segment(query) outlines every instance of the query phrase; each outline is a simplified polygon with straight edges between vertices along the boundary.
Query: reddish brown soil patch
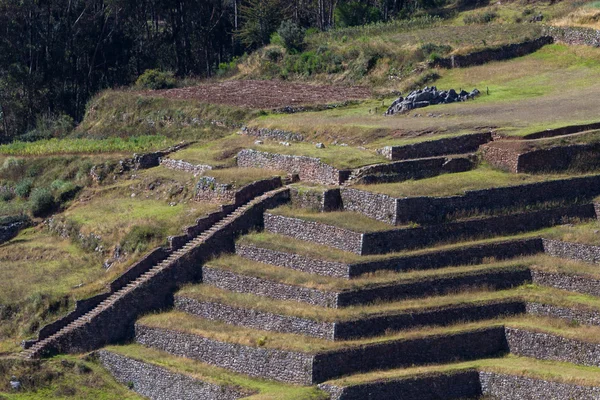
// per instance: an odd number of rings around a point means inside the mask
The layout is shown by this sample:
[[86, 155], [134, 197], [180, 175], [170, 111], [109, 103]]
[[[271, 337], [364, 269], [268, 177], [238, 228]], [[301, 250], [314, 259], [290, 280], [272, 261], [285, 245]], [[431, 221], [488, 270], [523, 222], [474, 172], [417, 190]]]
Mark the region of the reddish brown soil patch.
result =
[[311, 105], [332, 103], [370, 98], [372, 94], [370, 89], [365, 87], [346, 87], [293, 83], [280, 81], [254, 80], [238, 80], [207, 84], [192, 87], [142, 92], [148, 95], [165, 97], [174, 99], [195, 100], [208, 103], [221, 104], [258, 109], [269, 109], [290, 106]]

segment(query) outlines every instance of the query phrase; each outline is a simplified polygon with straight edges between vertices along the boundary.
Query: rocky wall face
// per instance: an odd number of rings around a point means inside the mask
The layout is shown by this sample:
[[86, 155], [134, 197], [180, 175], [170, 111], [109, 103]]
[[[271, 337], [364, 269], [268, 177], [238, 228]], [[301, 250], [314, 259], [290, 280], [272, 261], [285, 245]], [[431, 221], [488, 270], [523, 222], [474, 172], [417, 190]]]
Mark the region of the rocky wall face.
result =
[[488, 237], [492, 235], [511, 234], [539, 229], [561, 223], [564, 219], [573, 218], [589, 219], [595, 217], [594, 205], [588, 204], [539, 211], [463, 221], [446, 224], [378, 232], [370, 232], [362, 235], [361, 255], [380, 254], [407, 249], [421, 248], [449, 240], [456, 241], [460, 239], [483, 237]]
[[586, 171], [597, 168], [600, 164], [600, 144], [577, 144], [531, 151], [519, 155], [518, 160], [517, 172], [528, 173], [536, 173], [548, 171], [563, 171], [571, 169]]
[[430, 253], [419, 255], [391, 258], [386, 260], [356, 264], [350, 265], [350, 276], [357, 276], [362, 274], [381, 270], [404, 271], [442, 268], [454, 265], [480, 264], [486, 260], [492, 258], [500, 260], [527, 255], [537, 254], [543, 251], [541, 239], [530, 239], [511, 241], [457, 248], [458, 249], [441, 250], [434, 253]]
[[600, 398], [600, 388], [596, 387], [589, 387], [571, 384], [531, 378], [523, 376], [517, 376], [485, 371], [480, 371], [479, 376], [482, 394], [496, 399], [509, 400], [571, 400], [575, 399], [580, 400], [595, 400]]
[[553, 287], [558, 289], [595, 296], [600, 296], [600, 281], [586, 276], [567, 275], [565, 274], [544, 272], [544, 271], [534, 269], [531, 271], [533, 283], [543, 286]]
[[203, 266], [202, 271], [203, 276], [202, 279], [203, 283], [222, 289], [240, 293], [249, 293], [278, 300], [285, 300], [296, 301], [318, 306], [327, 307], [337, 307], [337, 293], [333, 292], [328, 292], [315, 289], [298, 286], [284, 284], [264, 279], [249, 276], [241, 275], [229, 271]]
[[247, 168], [258, 168], [285, 171], [291, 174], [297, 174], [304, 181], [328, 185], [339, 185], [342, 181], [341, 171], [333, 167], [322, 162], [318, 158], [314, 158], [303, 156], [294, 156], [263, 152], [250, 149], [246, 149], [239, 152], [237, 156], [237, 163], [238, 167]]
[[291, 202], [294, 207], [303, 208], [323, 212], [338, 210], [342, 208], [342, 202], [339, 189], [302, 189], [295, 187], [291, 187], [290, 191], [291, 197]]
[[481, 133], [457, 136], [458, 137], [447, 138], [421, 142], [402, 146], [388, 146], [381, 150], [380, 153], [393, 161], [432, 157], [454, 154], [468, 153], [476, 151], [480, 145], [484, 144], [492, 140], [492, 135], [489, 133]]
[[208, 171], [212, 170], [214, 168], [209, 165], [203, 165], [201, 164], [197, 165], [187, 162], [183, 160], [178, 160], [166, 158], [162, 158], [160, 161], [160, 164], [165, 167], [171, 169], [191, 173], [195, 176], [201, 175]]
[[557, 41], [572, 45], [586, 45], [596, 47], [600, 47], [600, 31], [591, 28], [577, 27], [563, 27], [547, 26], [545, 29], [545, 34], [552, 36]]
[[133, 391], [151, 400], [170, 400], [174, 399], [185, 400], [233, 400], [245, 397], [249, 393], [244, 393], [232, 386], [223, 386], [193, 378], [189, 376], [172, 372], [164, 368], [130, 358], [106, 350], [102, 350], [96, 353], [100, 362], [111, 374], [116, 380], [122, 384], [130, 386]]
[[341, 189], [341, 196], [344, 210], [358, 212], [369, 217], [394, 225], [396, 224], [396, 209], [397, 199], [386, 195], [348, 188]]
[[558, 240], [544, 239], [542, 241], [545, 253], [552, 256], [560, 258], [580, 261], [588, 263], [600, 263], [600, 246], [589, 245], [578, 243], [567, 242]]
[[174, 355], [185, 357], [251, 376], [304, 385], [310, 385], [314, 383], [312, 375], [313, 356], [308, 354], [228, 343], [191, 334], [177, 331], [149, 327], [137, 324], [135, 330], [136, 341], [140, 344], [162, 350]]
[[229, 305], [204, 301], [200, 301], [183, 296], [175, 296], [175, 309], [208, 319], [223, 321], [229, 324], [234, 325], [247, 327], [255, 329], [285, 333], [290, 333], [330, 340], [334, 340], [334, 328], [335, 324], [331, 322], [321, 322], [309, 319], [275, 314], [252, 309], [229, 306]]
[[358, 254], [362, 254], [362, 240], [363, 234], [336, 227], [315, 222], [265, 213], [264, 218], [264, 226], [267, 231], [294, 237], [294, 238], [333, 247]]
[[486, 145], [482, 145], [480, 148], [483, 159], [491, 165], [502, 170], [513, 173], [519, 172], [518, 169], [519, 155], [517, 151]]
[[287, 253], [254, 246], [236, 244], [236, 254], [247, 259], [263, 263], [287, 268], [304, 272], [327, 276], [345, 278], [349, 278], [349, 265], [342, 263], [323, 260], [305, 257], [295, 253]]
[[581, 201], [595, 197], [600, 193], [600, 176], [594, 176], [573, 178], [506, 187], [493, 188], [481, 190], [467, 191], [464, 195], [441, 197], [410, 197], [397, 199], [396, 219], [398, 223], [415, 222], [422, 223], [443, 222], [448, 216], [456, 213], [511, 208], [552, 201]]
[[400, 392], [403, 400], [432, 400], [445, 399], [449, 400], [479, 398], [481, 391], [478, 372], [473, 370], [452, 373], [413, 377], [397, 380], [381, 381], [344, 387], [336, 387], [325, 383], [318, 386], [332, 395], [330, 400], [396, 400]]
[[414, 329], [420, 326], [442, 326], [465, 321], [477, 321], [496, 318], [504, 316], [524, 314], [526, 305], [522, 302], [502, 302], [496, 303], [479, 304], [456, 306], [425, 310], [416, 310], [405, 313], [367, 318], [351, 321], [345, 321], [337, 322], [335, 326], [335, 340], [348, 340], [385, 334], [386, 332], [410, 329]]
[[534, 332], [521, 329], [506, 327], [506, 338], [511, 354], [545, 360], [559, 361], [588, 366], [600, 366], [600, 344], [596, 343], [591, 343], [550, 334], [546, 333]]
[[313, 382], [322, 382], [348, 374], [384, 369], [399, 368], [416, 365], [451, 362], [496, 356], [504, 354], [508, 351], [502, 327], [491, 328], [445, 335], [394, 341], [377, 344], [367, 345], [346, 350], [331, 351], [326, 353], [316, 354], [313, 364]]
[[590, 308], [568, 308], [547, 304], [528, 302], [526, 306], [527, 315], [528, 314], [544, 316], [562, 319], [571, 322], [576, 322], [583, 325], [600, 326], [600, 312]]
[[338, 293], [337, 306], [342, 307], [357, 305], [365, 305], [379, 301], [389, 301], [447, 294], [466, 287], [488, 287], [497, 290], [506, 289], [531, 282], [531, 275], [529, 269], [524, 268], [513, 270], [488, 271], [478, 274], [447, 277], [430, 280], [417, 281], [345, 292]]
[[543, 36], [533, 40], [505, 45], [499, 47], [478, 51], [464, 55], [457, 55], [437, 60], [432, 64], [445, 68], [455, 68], [486, 64], [491, 61], [496, 61], [509, 59], [523, 56], [535, 52], [545, 45], [553, 43], [554, 39], [552, 36]]

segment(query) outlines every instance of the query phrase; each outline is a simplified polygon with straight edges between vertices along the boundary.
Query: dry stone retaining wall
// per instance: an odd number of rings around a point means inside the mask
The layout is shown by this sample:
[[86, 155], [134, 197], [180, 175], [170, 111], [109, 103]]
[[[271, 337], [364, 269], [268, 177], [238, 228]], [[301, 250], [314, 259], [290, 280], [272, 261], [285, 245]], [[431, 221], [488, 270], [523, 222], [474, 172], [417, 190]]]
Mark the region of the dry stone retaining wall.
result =
[[554, 42], [553, 36], [543, 36], [536, 39], [522, 42], [504, 45], [496, 48], [486, 49], [463, 55], [455, 55], [448, 58], [442, 58], [433, 62], [433, 65], [445, 68], [458, 68], [485, 64], [491, 61], [500, 61], [523, 56], [535, 52], [544, 46]]
[[483, 145], [481, 148], [484, 159], [492, 165], [498, 168], [515, 173], [535, 173], [553, 171], [564, 171], [569, 169], [588, 170], [600, 164], [600, 145], [596, 144], [572, 144], [574, 145], [559, 146], [543, 149], [533, 150], [522, 153], [515, 150], [502, 148], [491, 145]]
[[481, 371], [479, 377], [482, 393], [483, 395], [488, 396], [494, 399], [505, 400], [546, 400], [550, 399], [555, 400], [596, 400], [600, 398], [600, 388], [596, 387], [589, 387], [526, 377], [503, 374], [493, 372]]
[[378, 151], [380, 154], [393, 161], [432, 157], [454, 154], [470, 153], [478, 150], [479, 146], [492, 140], [492, 133], [476, 133], [474, 134], [464, 135], [453, 137], [426, 141], [407, 145], [395, 146], [387, 146]]
[[296, 352], [254, 347], [224, 342], [178, 331], [155, 328], [136, 324], [135, 331], [135, 338], [138, 343], [165, 351], [171, 354], [201, 361], [205, 363], [228, 369], [240, 373], [252, 376], [305, 385], [310, 385], [314, 383], [312, 374], [313, 362], [313, 355]]
[[578, 243], [567, 242], [558, 240], [542, 239], [544, 252], [549, 255], [560, 258], [580, 261], [588, 263], [600, 263], [600, 246], [589, 245]]
[[200, 164], [196, 165], [182, 160], [171, 159], [167, 158], [160, 159], [160, 164], [165, 167], [170, 169], [188, 172], [193, 174], [195, 176], [201, 175], [208, 171], [212, 170], [213, 166]]
[[600, 366], [600, 344], [596, 343], [590, 343], [546, 333], [534, 332], [521, 329], [506, 327], [506, 338], [511, 354], [545, 360], [560, 361], [589, 366]]
[[216, 303], [205, 301], [199, 301], [185, 296], [177, 295], [174, 304], [176, 309], [204, 318], [212, 320], [220, 320], [232, 325], [243, 326], [261, 330], [298, 334], [330, 340], [334, 340], [334, 328], [335, 324], [332, 322], [321, 322], [309, 319], [275, 314], [247, 308], [234, 307], [226, 304]]
[[258, 168], [285, 171], [291, 174], [298, 174], [301, 180], [316, 183], [328, 185], [339, 185], [348, 178], [350, 171], [342, 171], [322, 162], [317, 158], [302, 156], [285, 155], [258, 151], [250, 149], [246, 149], [239, 152], [237, 156], [237, 163], [239, 167], [246, 168]]
[[346, 278], [350, 278], [350, 265], [342, 263], [322, 260], [314, 258], [305, 257], [295, 253], [282, 252], [254, 246], [242, 245], [238, 243], [236, 246], [236, 254], [247, 259], [268, 264], [292, 269], [304, 272], [327, 276]]
[[580, 324], [594, 326], [600, 326], [600, 312], [591, 308], [587, 309], [581, 308], [568, 308], [547, 304], [528, 302], [526, 305], [527, 314], [539, 315], [544, 316], [563, 319], [572, 322], [576, 322]]
[[358, 184], [371, 184], [401, 182], [412, 179], [422, 179], [440, 175], [446, 173], [453, 173], [469, 171], [477, 165], [477, 160], [471, 156], [456, 157], [436, 157], [399, 161], [388, 163], [367, 166], [356, 169], [351, 175], [347, 183], [351, 182]]
[[312, 188], [308, 188], [290, 187], [291, 198], [291, 202], [294, 207], [304, 208], [324, 212], [339, 210], [342, 206], [342, 201], [340, 195], [340, 189]]
[[495, 327], [458, 333], [420, 338], [393, 341], [356, 347], [351, 349], [334, 351], [316, 354], [313, 363], [313, 382], [322, 382], [345, 375], [382, 369], [399, 368], [417, 365], [451, 362], [496, 356], [506, 353], [508, 349], [503, 327]]
[[550, 129], [529, 134], [520, 137], [525, 140], [545, 138], [567, 135], [586, 131], [591, 130], [600, 129], [600, 122], [595, 123], [587, 124], [565, 126], [560, 128]]
[[511, 234], [539, 229], [557, 224], [571, 218], [587, 219], [595, 217], [594, 205], [588, 204], [532, 212], [469, 220], [439, 225], [374, 232], [370, 232], [362, 234], [345, 229], [316, 222], [266, 213], [264, 217], [265, 229], [270, 232], [289, 236], [298, 239], [321, 244], [362, 255], [381, 254], [409, 249], [421, 248], [441, 242], [503, 234]]
[[111, 374], [119, 382], [126, 385], [132, 385], [132, 390], [151, 400], [170, 400], [174, 399], [183, 400], [235, 400], [249, 395], [231, 386], [224, 386], [198, 380], [189, 376], [172, 372], [164, 368], [107, 351], [103, 349], [97, 353], [100, 362]]
[[333, 292], [328, 292], [315, 289], [298, 286], [284, 284], [274, 281], [248, 276], [238, 274], [225, 270], [203, 266], [202, 271], [203, 276], [202, 279], [203, 283], [222, 289], [240, 293], [249, 293], [278, 300], [287, 300], [303, 302], [308, 304], [326, 307], [337, 307], [337, 293]]
[[600, 280], [585, 276], [570, 275], [559, 273], [552, 273], [534, 269], [531, 271], [533, 283], [543, 286], [548, 286], [563, 290], [596, 296], [600, 296]]
[[600, 31], [591, 28], [577, 27], [563, 27], [549, 26], [545, 28], [545, 34], [552, 36], [556, 42], [557, 41], [572, 45], [586, 45], [596, 47], [600, 47]]
[[331, 400], [396, 400], [400, 392], [403, 400], [432, 400], [445, 399], [449, 400], [479, 398], [481, 391], [479, 383], [479, 376], [477, 371], [471, 370], [452, 373], [413, 377], [396, 380], [381, 381], [344, 387], [338, 387], [326, 384], [318, 385], [321, 389], [331, 393]]

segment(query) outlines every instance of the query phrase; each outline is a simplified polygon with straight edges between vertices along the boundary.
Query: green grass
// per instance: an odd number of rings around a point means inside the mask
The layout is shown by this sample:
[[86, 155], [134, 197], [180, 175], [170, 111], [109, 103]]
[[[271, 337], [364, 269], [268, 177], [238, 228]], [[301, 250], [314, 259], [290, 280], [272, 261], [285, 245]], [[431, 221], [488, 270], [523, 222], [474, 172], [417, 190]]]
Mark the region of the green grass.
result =
[[204, 175], [213, 177], [220, 183], [232, 184], [234, 188], [239, 189], [246, 185], [260, 180], [269, 179], [279, 175], [283, 177], [287, 175], [287, 173], [283, 171], [277, 171], [254, 168], [226, 168], [224, 169], [219, 169], [207, 171]]
[[[109, 373], [95, 362], [73, 356], [60, 356], [38, 362], [30, 362], [14, 359], [0, 358], [0, 395], [2, 399], [13, 400], [67, 399], [78, 400], [85, 400], [89, 399], [106, 400], [120, 399], [125, 400], [141, 400], [142, 397], [129, 390], [123, 385], [115, 381]], [[9, 382], [13, 375], [19, 379], [24, 387], [17, 393], [10, 389]]]
[[579, 224], [571, 225], [562, 225], [554, 227], [545, 233], [544, 237], [551, 239], [563, 240], [569, 242], [573, 242], [591, 245], [600, 245], [600, 221], [591, 221]]
[[115, 137], [104, 139], [71, 138], [59, 139], [46, 139], [33, 142], [13, 142], [9, 144], [0, 145], [0, 154], [4, 155], [23, 156], [42, 156], [68, 154], [122, 153], [144, 152], [161, 149], [174, 144], [174, 141], [160, 135], [146, 135], [126, 138]]
[[249, 377], [185, 358], [173, 356], [165, 352], [133, 344], [118, 346], [108, 346], [106, 350], [131, 358], [167, 369], [172, 372], [187, 375], [200, 380], [217, 384], [237, 387], [250, 394], [255, 393], [247, 399], [258, 400], [325, 400], [327, 396], [314, 387], [304, 387]]
[[568, 178], [569, 174], [536, 175], [530, 174], [514, 174], [502, 171], [484, 165], [470, 171], [450, 174], [445, 174], [430, 178], [393, 183], [366, 185], [354, 185], [353, 188], [395, 197], [446, 196], [461, 195], [468, 191], [492, 188], [513, 186], [545, 181]]
[[368, 217], [357, 212], [345, 211], [319, 212], [301, 208], [294, 208], [288, 205], [286, 205], [267, 211], [271, 214], [311, 221], [334, 226], [356, 232], [370, 232], [391, 230], [397, 228], [389, 224]]

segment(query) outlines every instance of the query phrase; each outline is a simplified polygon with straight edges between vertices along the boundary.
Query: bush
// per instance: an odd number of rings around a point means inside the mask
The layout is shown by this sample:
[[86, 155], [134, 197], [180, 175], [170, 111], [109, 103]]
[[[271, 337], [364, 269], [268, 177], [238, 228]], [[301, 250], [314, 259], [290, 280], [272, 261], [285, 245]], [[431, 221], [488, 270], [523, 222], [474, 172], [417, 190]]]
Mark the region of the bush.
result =
[[463, 22], [466, 24], [483, 24], [491, 22], [499, 16], [495, 11], [485, 11], [487, 12], [470, 14], [463, 17]]
[[31, 142], [44, 139], [59, 138], [65, 137], [74, 130], [75, 124], [73, 118], [65, 114], [58, 115], [44, 116], [37, 119], [36, 123], [36, 127], [32, 130], [22, 135], [18, 136], [18, 141]]
[[15, 194], [21, 198], [26, 198], [29, 196], [33, 186], [33, 180], [28, 178], [22, 180], [18, 183], [17, 184], [15, 188]]
[[154, 69], [149, 69], [139, 76], [136, 82], [136, 86], [140, 88], [155, 90], [162, 89], [167, 89], [175, 87], [176, 81], [174, 77], [172, 72], [165, 72]]
[[77, 186], [73, 183], [68, 181], [56, 180], [51, 183], [50, 187], [55, 195], [56, 199], [61, 203], [65, 202], [74, 198], [77, 193], [81, 190], [81, 187]]
[[15, 193], [14, 192], [10, 187], [4, 186], [0, 186], [0, 201], [4, 201], [6, 202], [11, 200], [15, 197]]
[[156, 225], [136, 225], [131, 229], [121, 241], [120, 245], [125, 252], [130, 253], [146, 251], [149, 243], [155, 240], [160, 240], [164, 235], [163, 229]]
[[433, 54], [446, 54], [452, 51], [452, 47], [448, 45], [440, 45], [432, 43], [426, 43], [420, 47], [420, 49], [423, 53], [425, 56], [429, 56]]
[[343, 3], [337, 6], [334, 11], [336, 24], [337, 27], [348, 27], [364, 25], [374, 23], [380, 21], [382, 18], [381, 11], [376, 7], [371, 6], [368, 4], [357, 1], [350, 1], [352, 2]]
[[52, 210], [56, 205], [54, 197], [48, 189], [44, 188], [37, 188], [31, 192], [29, 202], [30, 200], [30, 208], [33, 216], [42, 216], [46, 214]]
[[287, 50], [291, 52], [300, 51], [304, 44], [305, 30], [293, 22], [287, 20], [282, 22], [277, 32]]
[[277, 47], [272, 47], [266, 49], [264, 54], [267, 59], [272, 62], [276, 62], [280, 61], [283, 57], [283, 53], [281, 49]]

